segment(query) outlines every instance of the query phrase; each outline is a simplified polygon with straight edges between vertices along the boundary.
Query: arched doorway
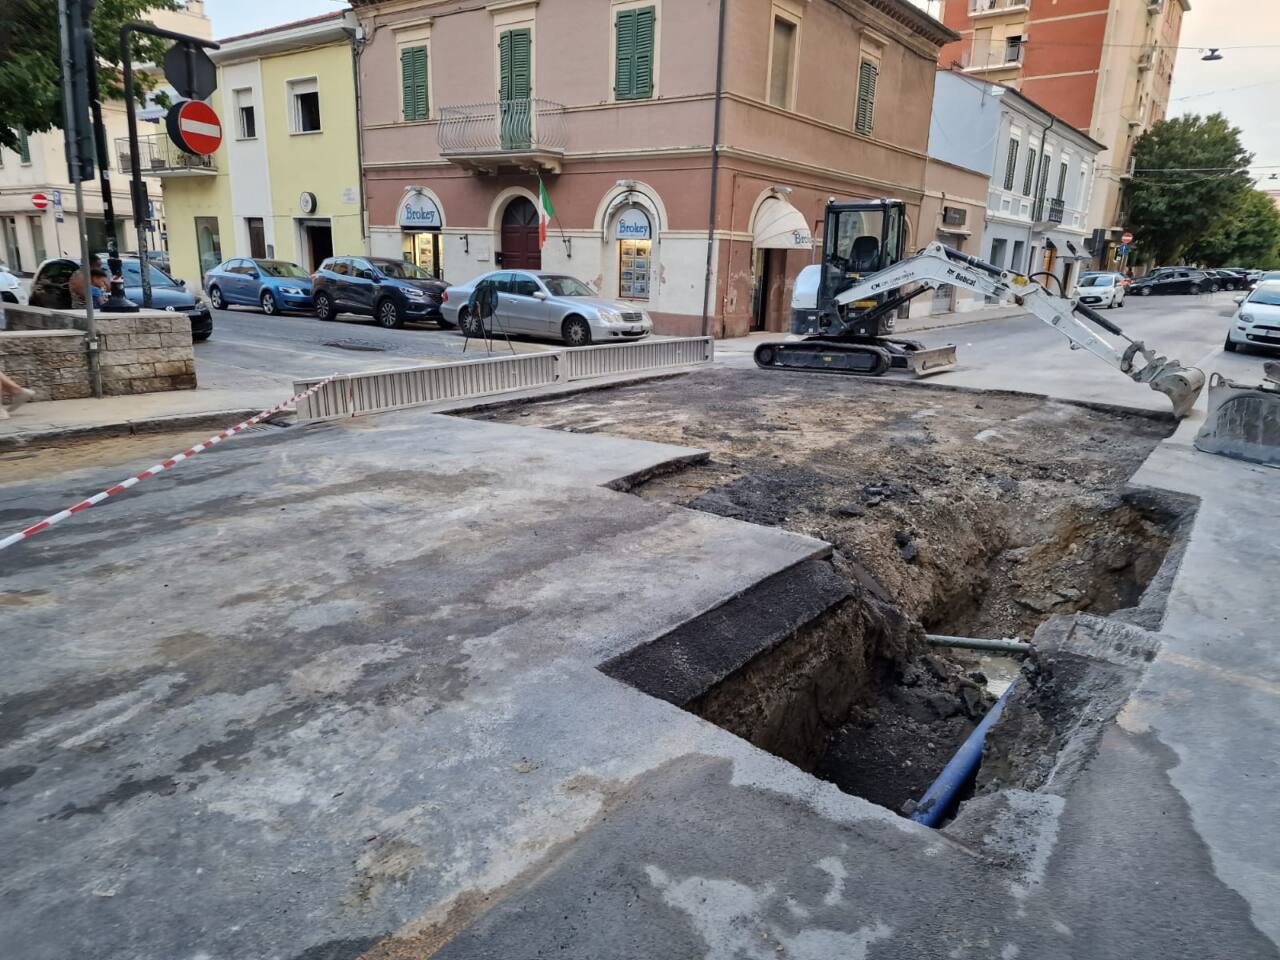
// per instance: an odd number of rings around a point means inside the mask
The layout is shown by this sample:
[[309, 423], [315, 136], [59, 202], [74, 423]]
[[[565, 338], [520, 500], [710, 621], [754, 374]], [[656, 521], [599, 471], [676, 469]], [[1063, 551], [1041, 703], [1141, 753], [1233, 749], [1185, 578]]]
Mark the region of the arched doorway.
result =
[[532, 202], [524, 197], [515, 197], [504, 210], [501, 229], [501, 250], [503, 267], [519, 269], [541, 269], [539, 218], [537, 210]]

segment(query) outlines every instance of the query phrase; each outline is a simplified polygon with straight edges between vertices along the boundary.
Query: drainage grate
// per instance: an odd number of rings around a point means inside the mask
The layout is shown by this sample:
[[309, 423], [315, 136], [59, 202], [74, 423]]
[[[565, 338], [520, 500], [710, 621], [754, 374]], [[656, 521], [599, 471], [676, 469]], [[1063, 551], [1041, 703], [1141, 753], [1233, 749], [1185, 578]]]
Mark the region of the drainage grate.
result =
[[324, 341], [322, 345], [346, 350], [364, 352], [385, 352], [387, 348], [372, 341], [353, 339], [344, 339], [342, 340]]

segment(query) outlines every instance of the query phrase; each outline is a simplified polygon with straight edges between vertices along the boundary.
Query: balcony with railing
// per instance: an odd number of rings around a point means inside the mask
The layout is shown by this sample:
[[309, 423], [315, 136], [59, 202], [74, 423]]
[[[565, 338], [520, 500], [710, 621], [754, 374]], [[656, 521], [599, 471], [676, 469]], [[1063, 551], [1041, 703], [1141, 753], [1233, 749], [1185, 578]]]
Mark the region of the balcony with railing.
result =
[[440, 109], [437, 136], [440, 153], [446, 159], [474, 172], [495, 173], [501, 168], [513, 167], [534, 171], [559, 172], [567, 142], [567, 130], [564, 105], [547, 100], [535, 99], [508, 100], [444, 107]]
[[962, 69], [969, 73], [987, 73], [1006, 70], [1013, 71], [1020, 69], [1023, 58], [1023, 44], [1020, 39], [1008, 38], [997, 42], [984, 42], [976, 40], [971, 47], [962, 51], [961, 62]]
[[969, 14], [972, 19], [991, 17], [1014, 13], [1026, 13], [1029, 8], [1029, 0], [969, 0]]
[[1042, 198], [1037, 199], [1033, 219], [1037, 223], [1061, 224], [1064, 218], [1065, 202], [1062, 198]]
[[[143, 176], [187, 176], [216, 175], [217, 167], [214, 157], [191, 155], [179, 149], [168, 136], [160, 134], [139, 137], [138, 147], [139, 165]], [[117, 138], [116, 143], [119, 170], [127, 175], [133, 173], [128, 138]]]

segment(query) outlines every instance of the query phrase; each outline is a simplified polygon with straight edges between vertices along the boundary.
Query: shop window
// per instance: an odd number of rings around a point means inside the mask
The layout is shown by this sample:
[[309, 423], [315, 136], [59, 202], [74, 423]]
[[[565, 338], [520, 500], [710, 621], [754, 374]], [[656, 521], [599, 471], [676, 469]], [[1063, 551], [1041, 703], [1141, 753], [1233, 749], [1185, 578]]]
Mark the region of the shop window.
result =
[[615, 228], [618, 262], [618, 295], [620, 299], [637, 300], [650, 300], [651, 278], [653, 273], [652, 256], [652, 227], [648, 216], [642, 208], [630, 207], [619, 213]]
[[618, 11], [615, 18], [615, 32], [616, 36], [614, 93], [617, 100], [645, 99], [652, 96], [656, 12], [654, 6], [643, 8]]
[[863, 135], [869, 135], [873, 132], [876, 91], [878, 81], [879, 67], [875, 60], [863, 59], [860, 64], [858, 85], [855, 130]]
[[217, 266], [223, 259], [220, 242], [219, 222], [217, 217], [195, 217], [194, 220], [201, 274]]
[[318, 83], [315, 78], [302, 80], [290, 81], [288, 85], [289, 95], [291, 132], [295, 134], [317, 132], [321, 131], [321, 122]]
[[443, 279], [442, 240], [440, 231], [417, 231], [402, 233], [402, 257], [406, 262], [414, 264], [437, 279]]
[[773, 25], [769, 82], [769, 104], [788, 110], [792, 103], [793, 69], [795, 57], [796, 36], [798, 29], [797, 23], [779, 16], [774, 16]]
[[403, 48], [400, 52], [402, 87], [402, 116], [405, 121], [426, 120], [429, 116], [428, 75], [428, 51], [425, 45]]

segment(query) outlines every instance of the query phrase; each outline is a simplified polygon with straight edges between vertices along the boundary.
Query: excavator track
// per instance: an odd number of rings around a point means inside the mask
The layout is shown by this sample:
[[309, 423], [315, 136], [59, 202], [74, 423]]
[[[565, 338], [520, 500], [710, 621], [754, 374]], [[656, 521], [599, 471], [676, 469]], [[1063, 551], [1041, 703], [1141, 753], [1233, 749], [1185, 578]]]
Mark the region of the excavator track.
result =
[[870, 342], [814, 339], [796, 341], [765, 343], [756, 348], [754, 356], [756, 364], [763, 369], [788, 369], [871, 377], [880, 376], [892, 369], [906, 370], [919, 377], [951, 370], [956, 364], [954, 344], [930, 349], [915, 341], [882, 339]]

